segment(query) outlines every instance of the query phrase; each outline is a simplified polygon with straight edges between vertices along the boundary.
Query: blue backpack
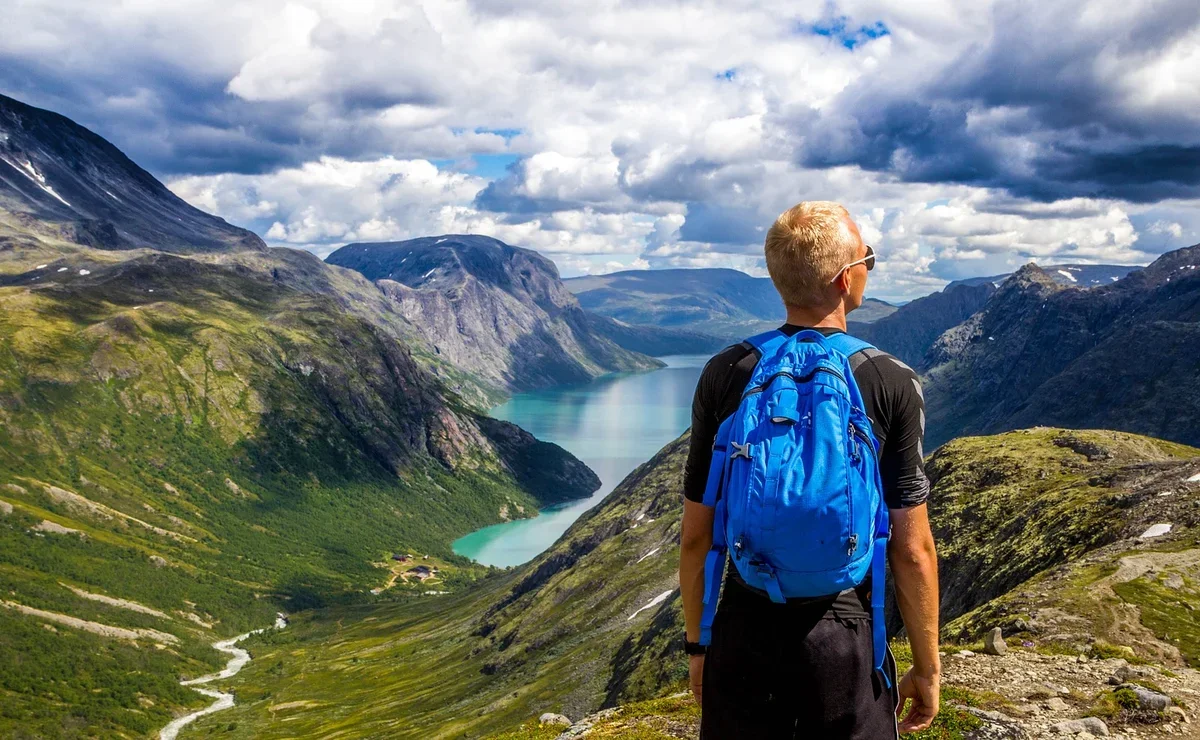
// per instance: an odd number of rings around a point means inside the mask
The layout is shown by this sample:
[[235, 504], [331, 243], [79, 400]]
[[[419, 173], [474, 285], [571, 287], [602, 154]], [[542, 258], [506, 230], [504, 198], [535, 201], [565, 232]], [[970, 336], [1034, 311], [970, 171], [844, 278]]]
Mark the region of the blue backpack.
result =
[[828, 337], [809, 329], [790, 337], [777, 329], [746, 340], [760, 357], [736, 411], [718, 428], [703, 504], [714, 508], [713, 546], [707, 556], [700, 644], [709, 645], [727, 552], [745, 583], [766, 592], [774, 603], [785, 599], [828, 596], [860, 585], [871, 571], [874, 662], [890, 689], [890, 680], [883, 668], [886, 651], [886, 628], [883, 613], [885, 586], [884, 568], [889, 530], [888, 511], [883, 501], [876, 440], [848, 356], [873, 346], [843, 333]]

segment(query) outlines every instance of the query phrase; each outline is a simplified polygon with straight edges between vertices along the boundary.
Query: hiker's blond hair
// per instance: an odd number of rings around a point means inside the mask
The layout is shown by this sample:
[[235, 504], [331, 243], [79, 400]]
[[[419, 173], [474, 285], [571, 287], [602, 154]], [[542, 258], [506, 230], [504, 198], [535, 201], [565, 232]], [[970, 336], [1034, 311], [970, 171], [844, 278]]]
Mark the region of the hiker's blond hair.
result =
[[856, 243], [847, 225], [849, 213], [842, 205], [829, 201], [806, 201], [797, 204], [780, 215], [768, 231], [764, 247], [767, 269], [774, 284], [785, 304], [796, 306], [819, 306], [825, 299], [826, 289], [841, 267], [854, 259]]

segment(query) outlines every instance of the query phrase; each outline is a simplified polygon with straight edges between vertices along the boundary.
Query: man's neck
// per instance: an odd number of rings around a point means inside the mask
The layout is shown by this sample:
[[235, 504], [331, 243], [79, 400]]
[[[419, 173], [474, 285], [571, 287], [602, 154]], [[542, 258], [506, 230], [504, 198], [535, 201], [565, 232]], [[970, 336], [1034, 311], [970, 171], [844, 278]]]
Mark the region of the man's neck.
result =
[[796, 326], [816, 328], [835, 328], [843, 331], [847, 330], [846, 314], [843, 305], [840, 301], [833, 309], [823, 308], [803, 307], [787, 305], [787, 323]]

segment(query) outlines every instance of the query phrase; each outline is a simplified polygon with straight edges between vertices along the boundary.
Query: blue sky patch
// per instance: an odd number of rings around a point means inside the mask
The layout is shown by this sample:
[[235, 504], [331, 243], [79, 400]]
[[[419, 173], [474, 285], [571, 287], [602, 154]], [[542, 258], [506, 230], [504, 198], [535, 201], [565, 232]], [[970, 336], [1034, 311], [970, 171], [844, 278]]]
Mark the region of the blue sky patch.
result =
[[521, 158], [519, 154], [501, 153], [499, 154], [476, 154], [464, 159], [435, 159], [429, 160], [440, 170], [449, 170], [469, 173], [488, 180], [495, 180], [506, 174], [509, 167]]
[[845, 15], [835, 18], [820, 21], [801, 28], [819, 36], [827, 37], [838, 42], [844, 47], [851, 50], [866, 42], [890, 35], [890, 29], [881, 21], [877, 21], [873, 24], [860, 26], [856, 28], [848, 25], [848, 19]]

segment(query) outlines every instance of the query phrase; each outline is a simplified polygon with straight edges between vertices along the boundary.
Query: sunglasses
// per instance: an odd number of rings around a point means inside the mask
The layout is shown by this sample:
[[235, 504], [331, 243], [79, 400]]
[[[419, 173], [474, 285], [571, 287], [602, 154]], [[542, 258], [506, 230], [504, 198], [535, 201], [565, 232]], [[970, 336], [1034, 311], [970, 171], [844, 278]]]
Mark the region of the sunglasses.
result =
[[846, 270], [859, 264], [864, 264], [867, 270], [870, 271], [875, 267], [876, 255], [874, 249], [869, 245], [864, 245], [866, 249], [866, 255], [862, 258], [848, 263], [838, 270], [833, 277], [830, 282], [834, 281]]

